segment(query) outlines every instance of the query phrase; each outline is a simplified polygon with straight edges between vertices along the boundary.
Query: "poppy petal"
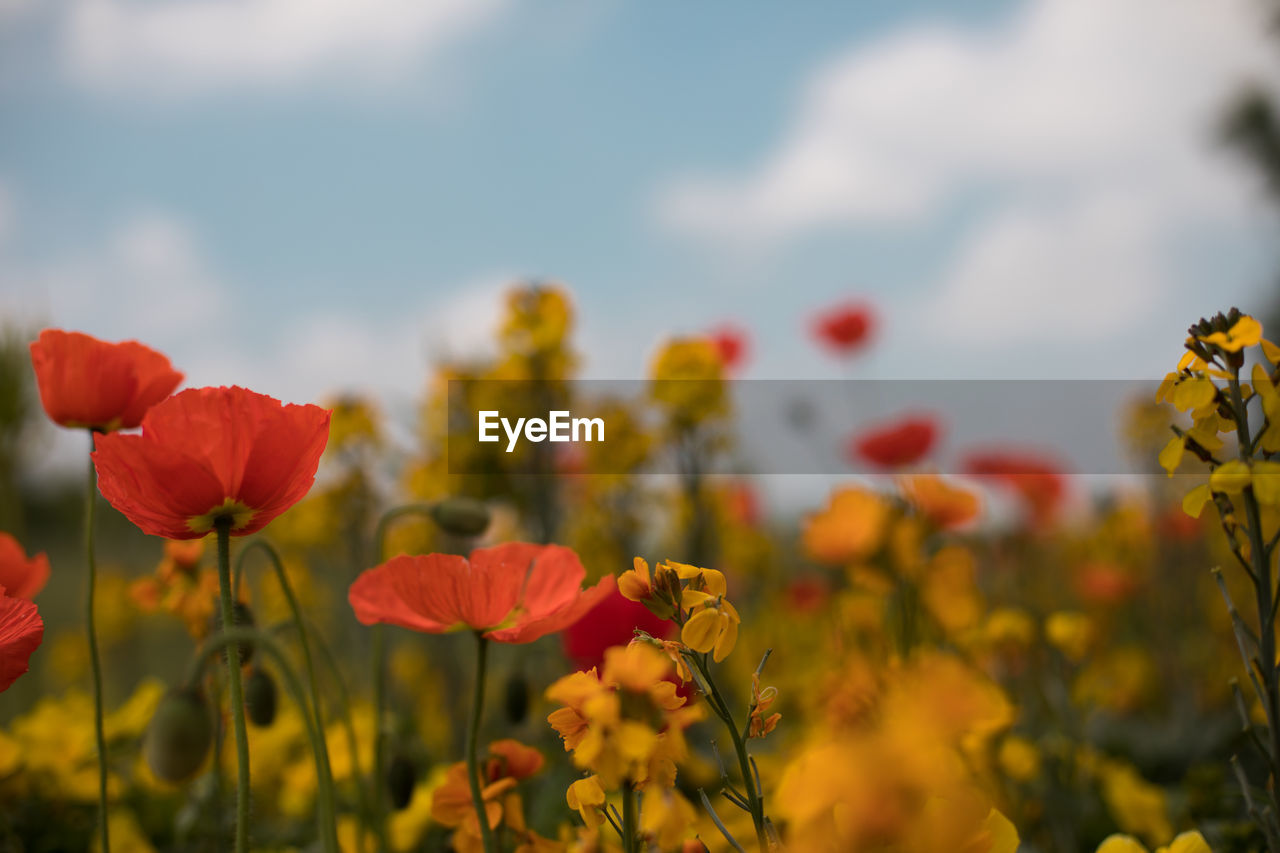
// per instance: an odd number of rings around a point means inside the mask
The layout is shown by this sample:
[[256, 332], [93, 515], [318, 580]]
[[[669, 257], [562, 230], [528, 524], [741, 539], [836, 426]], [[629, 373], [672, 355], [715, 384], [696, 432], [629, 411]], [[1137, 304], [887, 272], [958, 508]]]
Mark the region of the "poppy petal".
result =
[[349, 588], [348, 599], [358, 620], [365, 625], [384, 623], [429, 633], [442, 633], [448, 630], [451, 623], [443, 623], [423, 616], [413, 610], [399, 595], [394, 577], [397, 571], [414, 571], [397, 559], [375, 568], [364, 571]]
[[490, 628], [501, 624], [520, 601], [533, 568], [550, 546], [514, 542], [472, 551], [470, 558], [471, 587], [466, 597], [462, 599], [465, 608], [463, 615], [467, 624], [477, 628]]
[[44, 626], [35, 603], [6, 595], [0, 589], [0, 693], [10, 687], [17, 678], [28, 671], [30, 657], [43, 639]]
[[577, 598], [558, 610], [539, 618], [528, 618], [518, 621], [516, 625], [506, 628], [488, 632], [486, 636], [499, 642], [518, 644], [531, 642], [545, 635], [559, 631], [575, 623], [617, 589], [615, 579], [611, 574], [601, 579], [595, 586], [581, 592]]
[[571, 548], [555, 545], [548, 545], [541, 549], [535, 558], [525, 581], [521, 604], [525, 612], [534, 620], [557, 611], [571, 603], [579, 594], [581, 585], [586, 573], [577, 555]]

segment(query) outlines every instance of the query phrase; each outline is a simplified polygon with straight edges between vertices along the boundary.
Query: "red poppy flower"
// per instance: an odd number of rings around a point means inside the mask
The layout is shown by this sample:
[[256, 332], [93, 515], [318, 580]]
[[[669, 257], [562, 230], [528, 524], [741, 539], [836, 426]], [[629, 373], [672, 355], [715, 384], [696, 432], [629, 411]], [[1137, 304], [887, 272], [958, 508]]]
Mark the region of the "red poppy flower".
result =
[[1028, 452], [1006, 451], [971, 453], [964, 461], [963, 470], [968, 474], [989, 479], [1006, 485], [1021, 497], [1033, 522], [1041, 525], [1049, 522], [1055, 515], [1066, 493], [1066, 474], [1054, 460]]
[[181, 381], [184, 375], [173, 369], [167, 357], [135, 341], [109, 343], [81, 333], [47, 329], [30, 346], [32, 361], [43, 406], [50, 419], [64, 427], [87, 428], [103, 432], [138, 427], [148, 409], [170, 395]]
[[306, 495], [312, 484], [328, 435], [330, 412], [312, 405], [285, 405], [276, 399], [237, 387], [187, 389], [152, 408], [143, 420], [141, 433], [100, 435], [93, 457], [103, 497], [146, 533], [173, 539], [195, 539], [208, 534], [218, 517], [232, 517], [232, 535], [253, 534]]
[[349, 590], [349, 600], [359, 621], [364, 624], [387, 623], [427, 633], [441, 633], [468, 628], [483, 632], [486, 637], [504, 643], [527, 643], [573, 624], [616, 588], [613, 576], [607, 576], [591, 589], [580, 589], [586, 573], [574, 551], [562, 546], [512, 543], [472, 551], [469, 559], [450, 554], [401, 555], [361, 574]]
[[10, 596], [0, 586], [0, 693], [9, 688], [16, 679], [29, 670], [29, 658], [42, 641], [44, 626], [35, 604], [27, 600]]
[[50, 566], [47, 557], [43, 552], [28, 559], [20, 543], [10, 534], [0, 531], [0, 586], [6, 589], [8, 595], [17, 598], [31, 600], [46, 584], [50, 574]]
[[674, 625], [655, 614], [642, 604], [628, 599], [615, 588], [580, 619], [565, 629], [561, 636], [565, 655], [578, 670], [584, 671], [603, 665], [605, 649], [614, 646], [626, 646], [634, 637], [634, 632], [638, 628], [657, 638], [666, 638]]
[[745, 331], [737, 327], [729, 325], [723, 325], [709, 332], [707, 336], [715, 346], [719, 354], [723, 366], [726, 372], [734, 372], [742, 366], [746, 359], [748, 344], [748, 336]]
[[873, 312], [868, 305], [851, 303], [832, 308], [820, 315], [815, 321], [813, 331], [819, 342], [838, 355], [848, 355], [861, 348], [867, 343], [874, 330], [875, 320]]
[[910, 466], [920, 461], [931, 451], [939, 436], [939, 428], [934, 419], [923, 416], [913, 416], [861, 432], [852, 439], [849, 446], [850, 457], [855, 460], [862, 460], [880, 469], [891, 470]]

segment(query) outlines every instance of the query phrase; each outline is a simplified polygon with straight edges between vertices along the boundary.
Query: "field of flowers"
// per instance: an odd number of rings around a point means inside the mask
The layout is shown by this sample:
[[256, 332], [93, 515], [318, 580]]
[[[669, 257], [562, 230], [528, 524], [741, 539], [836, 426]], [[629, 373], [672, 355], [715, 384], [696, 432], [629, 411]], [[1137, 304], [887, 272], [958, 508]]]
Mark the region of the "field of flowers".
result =
[[[1182, 360], [1124, 415], [1125, 440], [1151, 473], [1110, 492], [1088, 490], [1052, 459], [1021, 451], [974, 453], [945, 475], [933, 457], [944, 425], [920, 415], [849, 429], [846, 452], [882, 475], [849, 480], [803, 512], [767, 512], [760, 481], [717, 473], [732, 450], [735, 375], [751, 344], [741, 329], [666, 341], [650, 368], [654, 391], [643, 403], [576, 399], [572, 297], [557, 285], [512, 287], [493, 361], [439, 365], [426, 389], [411, 451], [389, 439], [385, 414], [362, 395], [291, 405], [240, 387], [184, 389], [180, 365], [139, 343], [107, 343], [73, 331], [42, 331], [20, 367], [49, 420], [84, 434], [85, 493], [0, 537], [0, 851], [704, 851], [1069, 851], [1280, 851], [1280, 669], [1276, 557], [1280, 520], [1280, 351], [1255, 320], [1234, 310], [1191, 327]], [[572, 457], [533, 443], [464, 467], [446, 451], [448, 394], [480, 394], [497, 378], [606, 419], [612, 441]], [[852, 303], [821, 313], [809, 343], [849, 361], [874, 344], [875, 312]], [[657, 458], [677, 460], [671, 476], [648, 475]], [[1016, 509], [993, 519], [993, 497]]]

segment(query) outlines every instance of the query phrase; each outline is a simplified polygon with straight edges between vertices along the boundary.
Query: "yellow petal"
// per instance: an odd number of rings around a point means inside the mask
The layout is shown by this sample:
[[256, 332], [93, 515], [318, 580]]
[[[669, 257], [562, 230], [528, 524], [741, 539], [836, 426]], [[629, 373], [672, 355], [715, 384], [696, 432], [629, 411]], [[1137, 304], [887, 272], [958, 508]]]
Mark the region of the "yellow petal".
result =
[[1212, 853], [1210, 847], [1199, 831], [1190, 831], [1179, 834], [1168, 847], [1169, 853]]
[[1280, 462], [1264, 461], [1254, 462], [1252, 473], [1252, 483], [1254, 494], [1260, 503], [1271, 506], [1280, 505]]
[[682, 629], [681, 636], [681, 641], [690, 648], [703, 653], [713, 650], [720, 628], [720, 615], [715, 609], [706, 608], [696, 613], [688, 619]]
[[1170, 396], [1170, 401], [1179, 411], [1196, 410], [1202, 409], [1214, 402], [1217, 391], [1216, 385], [1208, 378], [1201, 376], [1186, 379], [1175, 386]]
[[1097, 849], [1096, 853], [1148, 853], [1147, 849], [1138, 841], [1133, 836], [1114, 834], [1104, 840]]
[[1020, 843], [1018, 832], [1012, 822], [999, 810], [992, 808], [984, 822], [984, 829], [992, 837], [992, 844], [988, 849], [988, 853], [1016, 853]]
[[1251, 472], [1249, 466], [1241, 460], [1231, 460], [1216, 468], [1211, 474], [1209, 484], [1212, 490], [1230, 495], [1240, 494], [1251, 483]]
[[1185, 442], [1183, 437], [1175, 435], [1161, 451], [1158, 457], [1159, 463], [1167, 472], [1171, 478], [1180, 465], [1185, 449]]
[[738, 631], [738, 620], [731, 618], [725, 612], [721, 617], [721, 623], [720, 632], [714, 646], [714, 653], [713, 657], [716, 662], [721, 662], [732, 650], [736, 642]]
[[1261, 344], [1265, 357], [1273, 363], [1280, 362], [1280, 347], [1264, 338]]
[[1207, 483], [1196, 487], [1184, 496], [1182, 503], [1182, 507], [1185, 513], [1194, 518], [1199, 518], [1205, 505], [1211, 498], [1211, 489]]

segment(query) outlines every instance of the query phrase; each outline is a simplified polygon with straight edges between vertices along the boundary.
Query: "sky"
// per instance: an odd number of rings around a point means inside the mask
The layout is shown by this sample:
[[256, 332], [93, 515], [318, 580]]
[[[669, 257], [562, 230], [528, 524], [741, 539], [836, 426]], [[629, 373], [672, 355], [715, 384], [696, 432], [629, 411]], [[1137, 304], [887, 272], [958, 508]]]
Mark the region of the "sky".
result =
[[891, 3], [631, 3], [596, 0], [0, 0], [0, 318], [146, 342], [168, 354], [192, 385], [240, 384], [296, 402], [362, 388], [401, 408], [421, 392], [433, 358], [485, 352], [505, 285], [524, 277], [562, 281], [575, 296], [584, 376], [639, 379], [660, 340], [732, 321], [753, 336], [746, 378], [805, 379], [846, 375], [809, 340], [808, 327], [821, 308], [849, 299], [870, 301], [882, 319], [875, 347], [853, 367], [859, 378], [1157, 378], [1175, 363], [1186, 328], [1196, 317], [1235, 305], [1261, 312], [1274, 301], [1276, 225], [1256, 176], [1215, 142], [1214, 124], [1243, 81], [1280, 82], [1280, 48], [1265, 37], [1258, 0], [901, 0]]

